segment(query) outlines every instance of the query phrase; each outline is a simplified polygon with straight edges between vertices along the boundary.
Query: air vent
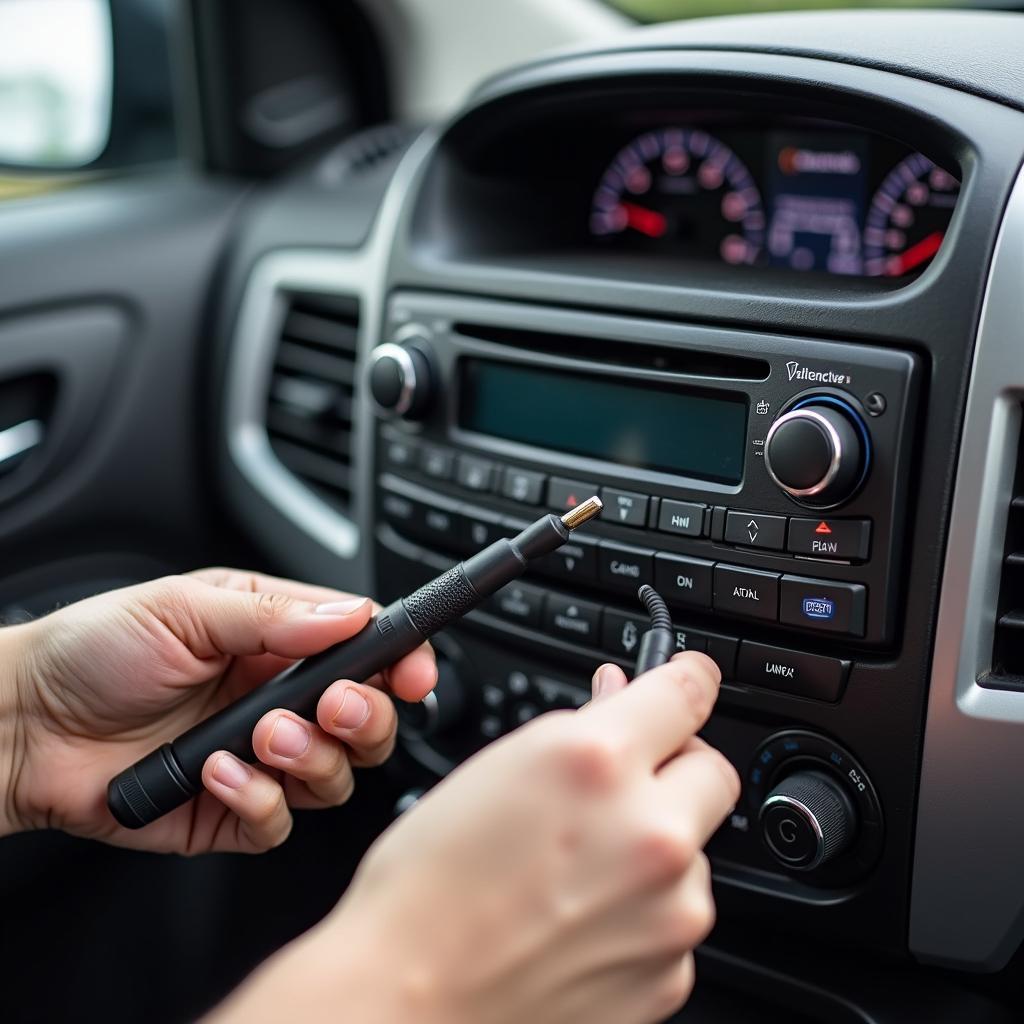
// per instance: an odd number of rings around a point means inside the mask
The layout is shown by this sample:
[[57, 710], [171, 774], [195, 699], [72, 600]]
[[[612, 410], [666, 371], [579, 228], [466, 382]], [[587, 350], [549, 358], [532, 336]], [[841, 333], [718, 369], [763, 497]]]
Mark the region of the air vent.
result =
[[349, 514], [352, 500], [352, 448], [359, 312], [358, 301], [354, 298], [292, 293], [280, 333], [268, 393], [266, 424], [271, 446], [281, 463], [336, 509]]
[[989, 686], [1024, 690], [1024, 442], [1023, 436], [1018, 443], [1017, 463], [1008, 516], [994, 643], [992, 673], [980, 681]]

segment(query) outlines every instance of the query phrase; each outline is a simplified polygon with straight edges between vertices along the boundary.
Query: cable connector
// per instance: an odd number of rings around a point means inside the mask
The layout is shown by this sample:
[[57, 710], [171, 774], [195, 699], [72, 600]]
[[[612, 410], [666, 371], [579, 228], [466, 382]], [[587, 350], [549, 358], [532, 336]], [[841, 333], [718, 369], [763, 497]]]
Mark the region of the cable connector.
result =
[[638, 597], [650, 616], [650, 628], [641, 639], [637, 657], [635, 677], [667, 662], [675, 652], [675, 638], [670, 614], [664, 600], [650, 585], [644, 584], [638, 589]]

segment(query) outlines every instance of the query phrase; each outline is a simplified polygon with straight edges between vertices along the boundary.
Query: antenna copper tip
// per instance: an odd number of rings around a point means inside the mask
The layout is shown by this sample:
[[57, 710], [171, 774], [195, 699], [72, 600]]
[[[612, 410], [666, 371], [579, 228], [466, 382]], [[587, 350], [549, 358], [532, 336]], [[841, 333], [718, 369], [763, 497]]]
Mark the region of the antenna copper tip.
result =
[[582, 502], [562, 515], [561, 521], [571, 532], [599, 515], [603, 509], [603, 503], [599, 497], [595, 495]]

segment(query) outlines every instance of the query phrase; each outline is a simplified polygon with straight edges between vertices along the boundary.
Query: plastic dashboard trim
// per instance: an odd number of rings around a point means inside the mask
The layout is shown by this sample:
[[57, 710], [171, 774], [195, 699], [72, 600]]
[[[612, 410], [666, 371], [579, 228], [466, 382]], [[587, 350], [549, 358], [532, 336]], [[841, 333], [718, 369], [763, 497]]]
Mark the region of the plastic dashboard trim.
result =
[[357, 339], [357, 374], [378, 340], [390, 244], [404, 196], [416, 167], [432, 145], [433, 135], [423, 132], [407, 151], [393, 176], [366, 246], [352, 251], [292, 249], [269, 252], [255, 264], [246, 282], [231, 342], [226, 374], [224, 427], [230, 459], [246, 481], [275, 509], [334, 556], [351, 561], [362, 555], [360, 522], [368, 522], [370, 495], [359, 469], [369, 464], [371, 439], [369, 403], [357, 399], [353, 446], [353, 468], [356, 480], [352, 518], [342, 515], [322, 500], [283, 465], [272, 450], [266, 428], [265, 401], [277, 338], [288, 292], [307, 291], [353, 296], [359, 301], [359, 323]]
[[1024, 747], [1024, 693], [980, 687], [975, 680], [990, 667], [1003, 546], [1021, 422], [1020, 404], [1024, 394], [1024, 368], [1020, 356], [1024, 302], [1024, 171], [1009, 198], [991, 267], [971, 374], [940, 599], [923, 749], [910, 914], [910, 947], [920, 959], [952, 966], [989, 970], [1002, 968], [1024, 937], [1024, 890], [1020, 869], [1024, 861], [1024, 781], [1020, 769]]

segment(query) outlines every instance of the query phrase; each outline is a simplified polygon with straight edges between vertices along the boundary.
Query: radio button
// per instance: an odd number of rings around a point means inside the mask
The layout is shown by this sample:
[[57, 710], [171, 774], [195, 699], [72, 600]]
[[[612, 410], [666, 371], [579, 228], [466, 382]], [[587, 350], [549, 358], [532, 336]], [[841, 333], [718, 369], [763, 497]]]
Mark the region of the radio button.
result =
[[658, 529], [663, 532], [678, 534], [686, 536], [697, 537], [702, 536], [706, 506], [696, 503], [662, 499], [660, 503], [660, 508], [658, 520]]
[[703, 653], [707, 651], [708, 636], [698, 631], [689, 629], [684, 626], [674, 625], [673, 630], [675, 641], [675, 648], [677, 652], [695, 651]]
[[860, 561], [866, 560], [869, 556], [872, 524], [870, 520], [858, 519], [793, 518], [790, 522], [790, 528], [787, 549], [790, 553], [825, 559]]
[[597, 483], [554, 477], [549, 481], [547, 497], [548, 505], [562, 512], [570, 510], [597, 493], [599, 489]]
[[453, 476], [454, 456], [452, 452], [445, 449], [432, 446], [425, 446], [420, 452], [420, 468], [426, 476], [439, 480], [448, 480]]
[[463, 512], [463, 519], [466, 530], [466, 536], [462, 538], [464, 550], [475, 552], [489, 545], [495, 541], [507, 535], [508, 531], [504, 528], [502, 518], [496, 514], [476, 509], [469, 509]]
[[546, 478], [544, 474], [523, 469], [518, 469], [507, 467], [504, 472], [501, 483], [501, 495], [523, 504], [538, 505], [542, 499]]
[[416, 503], [402, 495], [385, 491], [381, 498], [381, 510], [385, 519], [401, 531], [405, 528], [405, 532], [415, 529], [415, 522], [417, 514]]
[[597, 646], [600, 631], [601, 607], [594, 603], [552, 594], [548, 594], [543, 614], [544, 629], [554, 636], [588, 646]]
[[412, 468], [417, 465], [419, 454], [419, 447], [416, 442], [405, 439], [393, 438], [395, 439], [384, 439], [383, 445], [385, 461], [390, 465], [397, 468]]
[[492, 490], [495, 473], [494, 464], [488, 461], [465, 455], [458, 455], [456, 467], [456, 482], [466, 489], [478, 492], [488, 492]]
[[421, 504], [419, 510], [417, 529], [428, 543], [434, 542], [441, 550], [457, 550], [461, 541], [459, 525], [462, 517], [456, 512], [426, 504]]
[[635, 548], [603, 541], [598, 544], [598, 576], [600, 581], [635, 596], [640, 584], [654, 584], [654, 550]]
[[767, 515], [730, 510], [727, 514], [724, 539], [727, 543], [749, 547], [782, 551], [785, 547], [786, 525], [786, 516]]
[[598, 551], [596, 542], [581, 537], [565, 543], [555, 551], [538, 560], [535, 564], [538, 570], [546, 575], [579, 582], [592, 582], [597, 580], [598, 572]]
[[864, 632], [867, 593], [865, 585], [819, 580], [795, 576], [783, 576], [781, 587], [780, 620], [784, 624], [837, 633], [862, 636]]
[[700, 559], [664, 553], [658, 553], [655, 557], [655, 587], [667, 601], [674, 604], [706, 608], [711, 608], [714, 563]]
[[540, 627], [545, 592], [541, 589], [521, 582], [515, 582], [505, 586], [489, 599], [488, 610], [502, 618], [525, 626]]
[[740, 642], [737, 638], [716, 634], [707, 634], [707, 653], [718, 666], [722, 674], [722, 678], [727, 681], [734, 680], [736, 676], [736, 665]]
[[641, 637], [650, 627], [649, 618], [641, 614], [632, 615], [609, 609], [605, 609], [603, 618], [602, 647], [611, 654], [627, 660], [635, 660]]
[[834, 703], [838, 700], [849, 669], [849, 662], [827, 657], [782, 649], [765, 645], [744, 641], [740, 648], [738, 682]]
[[778, 618], [778, 603], [780, 574], [765, 572], [718, 564], [714, 571], [714, 594], [713, 603], [716, 611], [722, 611], [774, 621]]
[[606, 487], [601, 489], [600, 495], [605, 506], [603, 517], [605, 521], [630, 526], [642, 528], [646, 526], [648, 511], [649, 499], [646, 495], [618, 490]]

